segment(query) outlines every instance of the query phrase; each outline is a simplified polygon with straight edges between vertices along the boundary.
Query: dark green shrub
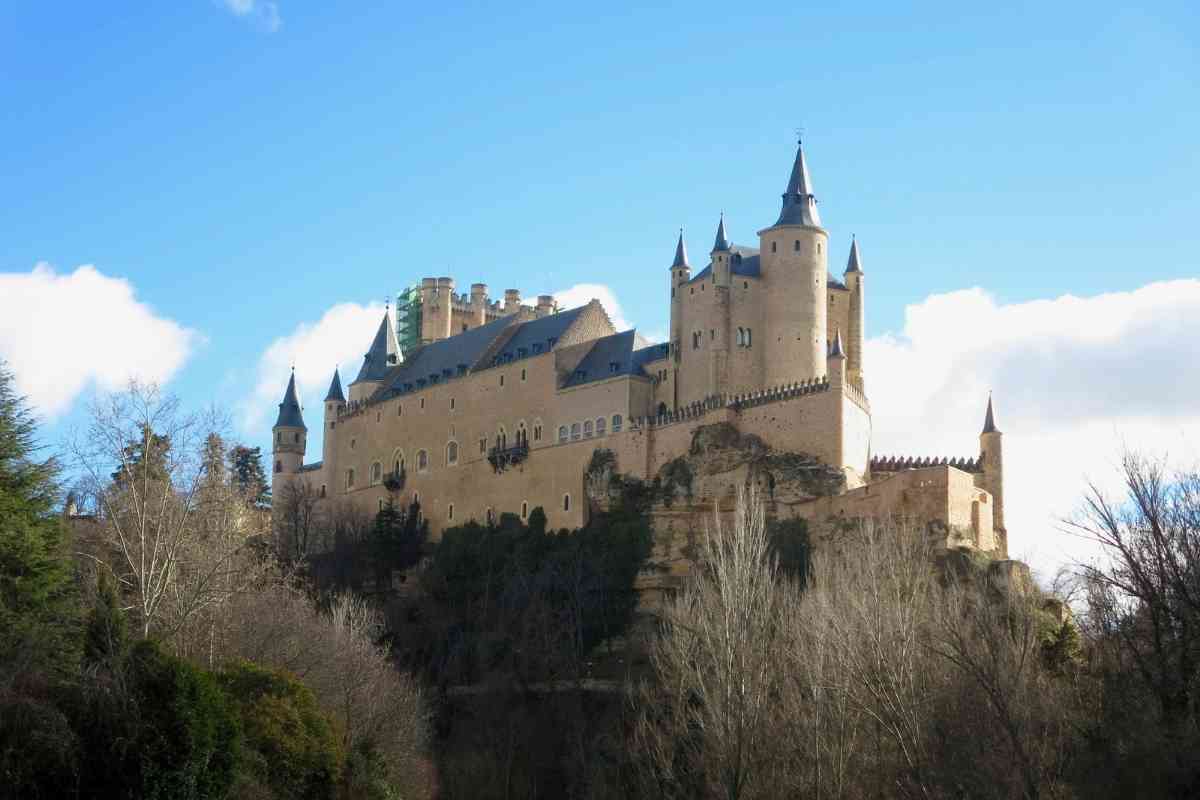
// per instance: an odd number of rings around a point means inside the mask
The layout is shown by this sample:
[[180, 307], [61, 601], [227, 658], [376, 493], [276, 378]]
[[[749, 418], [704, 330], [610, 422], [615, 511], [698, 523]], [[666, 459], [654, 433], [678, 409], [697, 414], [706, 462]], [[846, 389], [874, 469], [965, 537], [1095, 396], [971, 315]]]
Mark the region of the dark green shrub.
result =
[[269, 789], [274, 797], [289, 800], [321, 800], [334, 797], [342, 766], [343, 756], [339, 740], [331, 724], [321, 712], [311, 691], [287, 673], [262, 667], [249, 662], [240, 662], [221, 671], [219, 680], [237, 711], [244, 734], [244, 748], [242, 765], [249, 783], [256, 783]]

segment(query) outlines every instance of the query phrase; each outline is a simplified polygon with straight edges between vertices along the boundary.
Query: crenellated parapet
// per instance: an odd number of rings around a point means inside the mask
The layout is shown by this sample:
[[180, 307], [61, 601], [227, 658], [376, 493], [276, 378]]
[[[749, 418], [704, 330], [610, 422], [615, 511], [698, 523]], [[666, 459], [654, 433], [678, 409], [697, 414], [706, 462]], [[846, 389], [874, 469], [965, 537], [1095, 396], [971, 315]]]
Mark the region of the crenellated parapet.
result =
[[822, 376], [756, 391], [731, 395], [727, 405], [735, 410], [739, 410], [761, 406], [766, 404], [788, 400], [799, 397], [831, 391], [832, 385], [827, 376]]
[[979, 458], [915, 457], [890, 456], [886, 457], [876, 456], [871, 458], [870, 467], [871, 473], [887, 473], [941, 466], [949, 466], [970, 473], [980, 473], [984, 470]]

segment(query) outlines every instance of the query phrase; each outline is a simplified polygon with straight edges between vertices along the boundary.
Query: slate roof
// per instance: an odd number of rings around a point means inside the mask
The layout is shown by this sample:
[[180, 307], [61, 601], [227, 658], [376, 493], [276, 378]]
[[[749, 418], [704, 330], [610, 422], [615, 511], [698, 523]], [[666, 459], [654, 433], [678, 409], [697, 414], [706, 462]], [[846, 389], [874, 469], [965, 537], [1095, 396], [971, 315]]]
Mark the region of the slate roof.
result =
[[[430, 384], [458, 378], [472, 371], [535, 356], [550, 351], [555, 343], [588, 306], [573, 309], [520, 323], [515, 315], [504, 316], [478, 327], [423, 346], [410, 352], [408, 359], [388, 373], [384, 389], [386, 397], [421, 389]], [[480, 363], [500, 337], [511, 331], [511, 335], [496, 354], [495, 363]]]
[[995, 433], [999, 432], [996, 426], [994, 419], [992, 400], [991, 396], [989, 395], [985, 421], [982, 433]]
[[721, 213], [718, 229], [716, 234], [713, 248], [713, 252], [723, 252], [731, 249], [731, 243], [726, 233], [723, 213]]
[[[729, 249], [732, 275], [736, 276], [757, 278], [761, 276], [759, 249], [740, 245], [731, 245]], [[688, 282], [690, 283], [711, 277], [712, 269], [711, 263]]]
[[366, 381], [381, 381], [386, 377], [389, 370], [401, 360], [398, 344], [392, 326], [390, 313], [385, 313], [384, 318], [381, 322], [374, 339], [368, 351], [365, 355], [363, 364], [357, 377], [355, 383]]
[[336, 401], [345, 403], [345, 399], [340, 379], [339, 371], [335, 366], [335, 372], [329, 389], [324, 402]]
[[322, 469], [323, 465], [323, 461], [320, 461], [309, 464], [303, 465], [299, 468], [300, 473], [301, 472], [318, 471]]
[[279, 405], [279, 413], [274, 427], [292, 427], [307, 430], [302, 418], [302, 414], [295, 387], [294, 370], [289, 379], [283, 400]]
[[683, 233], [681, 228], [678, 240], [673, 263], [672, 268], [689, 266], [686, 248], [683, 237]]
[[635, 339], [635, 331], [631, 329], [626, 331], [594, 340], [588, 353], [564, 382], [562, 388], [576, 386], [623, 375], [644, 374], [640, 364], [635, 364], [633, 347]]
[[798, 143], [796, 156], [787, 188], [782, 196], [783, 201], [780, 216], [775, 225], [800, 225], [819, 227], [821, 223], [816, 206], [816, 200], [812, 190], [812, 185], [803, 151], [802, 143]]
[[848, 263], [846, 268], [845, 273], [860, 273], [862, 272], [856, 239], [852, 239], [852, 243], [848, 259]]

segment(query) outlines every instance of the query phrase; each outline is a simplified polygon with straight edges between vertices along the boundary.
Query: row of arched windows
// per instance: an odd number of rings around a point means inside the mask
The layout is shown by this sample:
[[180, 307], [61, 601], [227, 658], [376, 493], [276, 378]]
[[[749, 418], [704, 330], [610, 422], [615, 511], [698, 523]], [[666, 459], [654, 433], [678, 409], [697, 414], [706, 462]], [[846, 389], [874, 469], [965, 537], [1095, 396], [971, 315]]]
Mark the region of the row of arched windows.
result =
[[[609, 430], [609, 420], [604, 417], [597, 418], [561, 425], [558, 429], [558, 443], [563, 443], [605, 436]], [[611, 433], [617, 433], [622, 430], [623, 418], [621, 414], [613, 414], [611, 418]]]

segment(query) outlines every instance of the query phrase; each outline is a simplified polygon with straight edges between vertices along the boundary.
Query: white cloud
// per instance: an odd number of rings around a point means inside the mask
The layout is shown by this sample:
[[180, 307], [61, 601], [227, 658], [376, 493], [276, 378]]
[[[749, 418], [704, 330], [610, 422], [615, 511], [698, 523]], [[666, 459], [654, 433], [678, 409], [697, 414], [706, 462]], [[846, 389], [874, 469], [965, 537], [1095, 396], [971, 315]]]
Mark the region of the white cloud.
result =
[[584, 305], [593, 299], [599, 300], [605, 309], [617, 331], [624, 331], [636, 327], [626, 319], [615, 294], [611, 288], [602, 284], [581, 283], [554, 293], [554, 297], [561, 309], [569, 309]]
[[217, 0], [219, 4], [223, 6], [236, 16], [248, 19], [268, 32], [274, 32], [278, 30], [282, 22], [277, 3], [269, 0]]
[[71, 274], [58, 274], [49, 264], [40, 263], [29, 273], [0, 273], [0, 356], [7, 360], [16, 377], [17, 390], [27, 396], [40, 413], [50, 417], [63, 413], [91, 382], [105, 390], [120, 389], [130, 377], [165, 384], [177, 372], [201, 338], [198, 334], [154, 313], [150, 307], [136, 299], [134, 288], [127, 280], [106, 276], [91, 265], [80, 266]]
[[[291, 366], [295, 365], [297, 386], [306, 414], [305, 422], [311, 430], [320, 429], [321, 409], [335, 366], [340, 369], [344, 388], [355, 378], [382, 318], [383, 306], [377, 303], [365, 306], [354, 303], [342, 303], [329, 308], [316, 323], [301, 323], [290, 334], [272, 341], [259, 358], [254, 391], [241, 405], [239, 419], [247, 432], [272, 424], [286, 386]], [[313, 460], [310, 443], [309, 460]]]
[[998, 427], [1004, 432], [1006, 513], [1011, 552], [1045, 573], [1070, 560], [1091, 558], [1095, 552], [1090, 544], [1062, 533], [1057, 520], [1077, 510], [1087, 479], [1116, 490], [1115, 463], [1122, 443], [1189, 464], [1198, 458], [1200, 439], [1200, 280], [1152, 283], [1134, 291], [1001, 305], [979, 288], [937, 295], [907, 309], [903, 333], [879, 337], [866, 343], [866, 379], [874, 416], [874, 451], [878, 454], [974, 456], [989, 389], [994, 391]]

